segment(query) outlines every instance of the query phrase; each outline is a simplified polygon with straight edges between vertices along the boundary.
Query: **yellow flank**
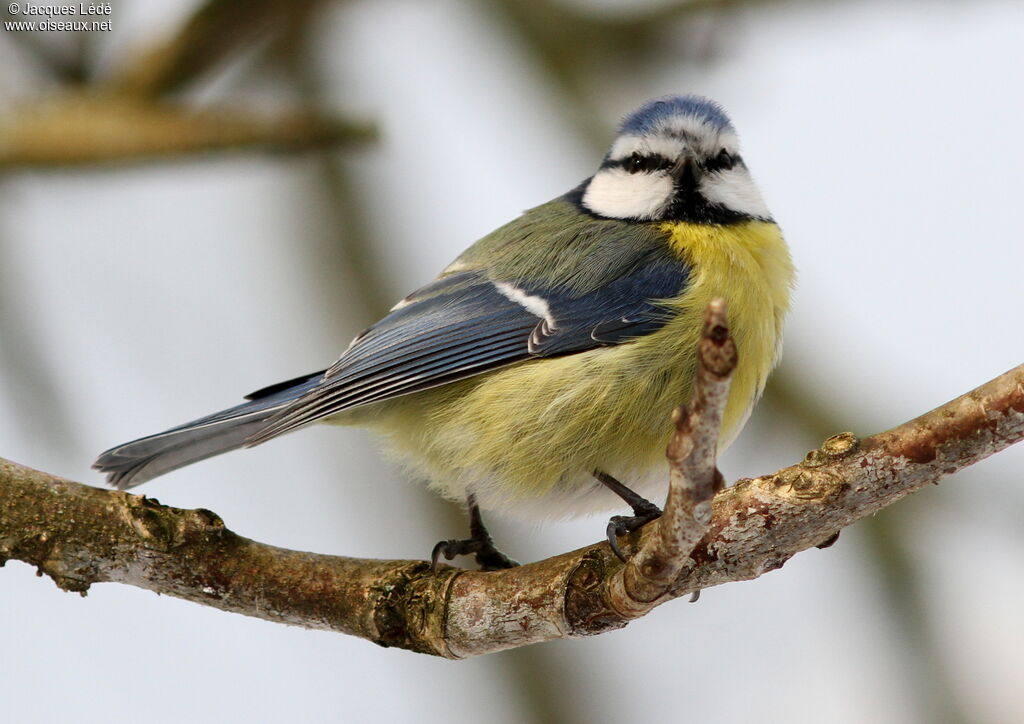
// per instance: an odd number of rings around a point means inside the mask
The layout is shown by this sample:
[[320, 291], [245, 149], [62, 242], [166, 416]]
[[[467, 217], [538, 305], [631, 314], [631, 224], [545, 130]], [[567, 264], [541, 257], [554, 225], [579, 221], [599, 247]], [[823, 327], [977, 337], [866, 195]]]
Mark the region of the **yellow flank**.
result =
[[[672, 249], [690, 264], [691, 274], [684, 294], [665, 303], [675, 313], [661, 330], [631, 342], [560, 357], [528, 361], [473, 378], [345, 413], [333, 421], [369, 425], [388, 436], [396, 452], [443, 495], [460, 501], [471, 489], [485, 506], [558, 513], [587, 510], [579, 495], [593, 489], [592, 470], [604, 470], [632, 487], [651, 470], [663, 471], [672, 408], [689, 397], [704, 307], [713, 297], [724, 297], [740, 357], [724, 418], [721, 446], [727, 446], [744, 422], [778, 356], [793, 273], [788, 250], [776, 224], [768, 222], [750, 222], [725, 226], [667, 223], [658, 227], [668, 235]], [[604, 505], [614, 504], [614, 496], [598, 497]]]

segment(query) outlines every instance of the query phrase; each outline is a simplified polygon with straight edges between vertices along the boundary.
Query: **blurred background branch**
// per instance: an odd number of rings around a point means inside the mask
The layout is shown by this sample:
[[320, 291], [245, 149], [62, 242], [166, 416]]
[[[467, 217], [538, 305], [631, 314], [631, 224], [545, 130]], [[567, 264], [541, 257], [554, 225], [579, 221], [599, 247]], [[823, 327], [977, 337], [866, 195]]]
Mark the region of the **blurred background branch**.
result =
[[297, 151], [349, 142], [364, 142], [374, 137], [370, 125], [339, 120], [303, 110], [263, 117], [259, 114], [232, 109], [214, 110], [189, 110], [164, 102], [144, 101], [120, 95], [86, 94], [63, 94], [57, 97], [27, 105], [0, 119], [0, 170], [28, 167], [53, 167], [162, 160], [182, 160], [187, 156], [216, 151], [237, 150]]
[[[372, 126], [302, 109], [266, 114], [227, 105], [216, 109], [198, 109], [174, 96], [227, 61], [232, 52], [279, 37], [303, 26], [323, 3], [312, 0], [297, 2], [238, 2], [234, 0], [212, 0], [202, 5], [166, 40], [140, 51], [108, 79], [96, 78], [91, 68], [84, 67], [82, 45], [73, 63], [30, 41], [29, 48], [37, 61], [63, 83], [62, 90], [18, 105], [0, 118], [0, 170], [19, 167], [56, 166], [176, 158], [203, 152], [242, 149], [296, 151], [327, 145], [371, 140]], [[12, 38], [39, 37], [28, 34], [9, 33]]]
[[138, 51], [137, 56], [106, 82], [107, 86], [117, 92], [136, 97], [158, 97], [179, 91], [198, 78], [225, 63], [231, 55], [252, 45], [288, 35], [306, 24], [315, 12], [326, 3], [321, 0], [208, 0], [192, 13], [182, 25], [164, 41]]

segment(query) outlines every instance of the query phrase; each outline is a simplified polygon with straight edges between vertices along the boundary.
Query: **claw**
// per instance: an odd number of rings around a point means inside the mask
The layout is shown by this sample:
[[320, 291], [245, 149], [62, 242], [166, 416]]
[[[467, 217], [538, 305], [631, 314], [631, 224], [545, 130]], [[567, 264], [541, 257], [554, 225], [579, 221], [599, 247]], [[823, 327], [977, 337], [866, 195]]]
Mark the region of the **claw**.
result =
[[436, 571], [440, 557], [443, 555], [446, 560], [451, 560], [458, 554], [453, 550], [459, 545], [460, 541], [452, 539], [439, 541], [434, 547], [431, 554], [431, 570]]
[[606, 533], [609, 544], [613, 552], [624, 564], [627, 560], [618, 543], [617, 538], [620, 532], [617, 520], [620, 516], [616, 516], [609, 520]]
[[637, 494], [613, 477], [600, 471], [595, 471], [593, 475], [596, 479], [618, 495], [633, 508], [634, 516], [613, 516], [609, 521], [606, 531], [607, 538], [612, 550], [619, 559], [625, 563], [627, 559], [618, 544], [617, 538], [637, 530], [647, 523], [661, 516], [662, 512], [660, 508]]
[[647, 505], [634, 508], [635, 516], [614, 516], [610, 519], [606, 530], [609, 543], [614, 553], [624, 564], [627, 560], [618, 543], [617, 538], [640, 529], [645, 524], [661, 516], [662, 512], [658, 507], [644, 500]]

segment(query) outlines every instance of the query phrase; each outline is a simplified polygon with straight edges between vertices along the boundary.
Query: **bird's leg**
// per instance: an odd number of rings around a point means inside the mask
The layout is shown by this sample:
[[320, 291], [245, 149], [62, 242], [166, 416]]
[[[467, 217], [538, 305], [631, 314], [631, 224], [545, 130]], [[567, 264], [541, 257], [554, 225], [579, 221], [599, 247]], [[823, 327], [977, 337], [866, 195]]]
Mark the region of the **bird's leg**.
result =
[[502, 570], [520, 565], [496, 549], [492, 539], [483, 522], [479, 507], [473, 494], [467, 496], [467, 505], [470, 516], [470, 538], [461, 540], [443, 540], [436, 544], [431, 555], [432, 568], [436, 569], [437, 564], [441, 556], [450, 561], [457, 555], [475, 554], [475, 560], [483, 571]]
[[612, 550], [621, 561], [625, 563], [626, 559], [618, 544], [617, 537], [637, 530], [647, 523], [661, 516], [662, 512], [660, 508], [644, 498], [610, 475], [601, 471], [594, 471], [593, 475], [600, 482], [630, 505], [634, 511], [634, 516], [613, 516], [609, 521], [607, 528], [607, 537]]

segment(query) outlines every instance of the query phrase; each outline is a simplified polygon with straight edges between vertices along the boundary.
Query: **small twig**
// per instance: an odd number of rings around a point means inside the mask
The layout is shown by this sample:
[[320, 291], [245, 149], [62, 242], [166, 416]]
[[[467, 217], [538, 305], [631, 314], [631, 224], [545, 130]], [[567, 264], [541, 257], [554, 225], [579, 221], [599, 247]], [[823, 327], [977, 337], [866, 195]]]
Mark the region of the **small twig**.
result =
[[670, 473], [668, 499], [662, 516], [654, 524], [656, 533], [647, 537], [643, 546], [611, 580], [610, 601], [626, 619], [645, 615], [666, 595], [689, 559], [690, 554], [706, 532], [711, 519], [711, 499], [721, 484], [721, 476], [716, 467], [717, 444], [731, 379], [738, 357], [735, 344], [729, 333], [724, 300], [716, 299], [707, 308], [702, 336], [698, 347], [697, 368], [690, 407], [680, 406], [674, 411], [673, 419], [676, 429], [667, 450]]

